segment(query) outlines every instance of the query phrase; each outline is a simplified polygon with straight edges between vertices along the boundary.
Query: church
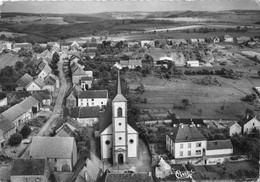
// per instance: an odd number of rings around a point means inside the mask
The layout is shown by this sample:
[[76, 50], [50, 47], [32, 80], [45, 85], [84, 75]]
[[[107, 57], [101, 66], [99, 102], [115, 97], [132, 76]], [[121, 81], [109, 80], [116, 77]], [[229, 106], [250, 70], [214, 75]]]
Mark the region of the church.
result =
[[119, 165], [127, 163], [129, 159], [138, 157], [138, 134], [136, 124], [128, 121], [127, 114], [127, 99], [123, 95], [121, 90], [120, 77], [119, 71], [118, 69], [117, 93], [112, 102], [109, 102], [104, 112], [100, 114], [99, 129], [100, 136], [101, 154], [101, 160], [111, 160], [114, 165]]

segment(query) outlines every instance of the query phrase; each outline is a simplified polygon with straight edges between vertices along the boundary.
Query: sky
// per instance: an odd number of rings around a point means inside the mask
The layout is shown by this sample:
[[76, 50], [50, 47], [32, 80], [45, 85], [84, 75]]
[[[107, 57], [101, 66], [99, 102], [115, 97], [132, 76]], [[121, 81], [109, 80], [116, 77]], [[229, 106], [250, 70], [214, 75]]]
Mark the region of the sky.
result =
[[90, 0], [84, 1], [78, 0], [48, 1], [44, 0], [40, 1], [35, 0], [33, 1], [19, 1], [15, 0], [12, 2], [8, 1], [4, 2], [0, 9], [1, 12], [17, 12], [40, 13], [74, 13], [87, 14], [104, 12], [121, 11], [151, 11], [149, 12], [158, 11], [184, 11], [188, 10], [197, 11], [217, 11], [235, 9], [260, 10], [259, 2], [260, 0]]

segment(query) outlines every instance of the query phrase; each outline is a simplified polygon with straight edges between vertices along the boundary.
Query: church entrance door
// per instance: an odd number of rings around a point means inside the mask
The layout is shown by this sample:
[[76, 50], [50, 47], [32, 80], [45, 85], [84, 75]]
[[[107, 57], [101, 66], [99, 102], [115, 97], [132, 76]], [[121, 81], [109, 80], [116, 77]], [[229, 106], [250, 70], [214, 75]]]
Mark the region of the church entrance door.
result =
[[124, 163], [123, 154], [118, 154], [118, 164], [123, 164]]

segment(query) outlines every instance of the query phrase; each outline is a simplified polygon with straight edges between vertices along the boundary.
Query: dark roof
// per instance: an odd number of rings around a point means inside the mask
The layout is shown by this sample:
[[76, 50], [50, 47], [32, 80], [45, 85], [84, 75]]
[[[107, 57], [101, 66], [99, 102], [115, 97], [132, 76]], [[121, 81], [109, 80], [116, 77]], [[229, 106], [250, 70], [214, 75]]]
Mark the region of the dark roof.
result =
[[101, 112], [100, 111], [99, 118], [99, 132], [102, 133], [111, 123], [112, 125], [112, 104], [113, 103], [109, 102], [107, 104], [107, 108], [106, 106], [105, 111]]
[[89, 90], [85, 91], [79, 91], [78, 94], [78, 99], [85, 98], [85, 99], [90, 98], [108, 98], [108, 91], [106, 90]]
[[65, 116], [69, 116], [73, 118], [98, 118], [99, 116], [99, 107], [97, 106], [93, 107], [78, 107], [68, 108], [64, 108], [64, 112], [63, 112]]
[[5, 133], [9, 131], [15, 127], [14, 124], [7, 119], [2, 115], [0, 115], [0, 129]]
[[13, 165], [13, 167], [11, 171], [11, 176], [15, 176], [32, 175], [44, 175], [45, 171], [46, 159], [15, 159]]
[[204, 124], [203, 119], [198, 119], [194, 118], [196, 119], [181, 118], [177, 118], [173, 120], [173, 124], [177, 124], [181, 123], [186, 124], [192, 124], [192, 122], [197, 125], [198, 124], [202, 124], [200, 125]]
[[32, 96], [33, 97], [40, 102], [43, 100], [48, 99], [50, 99], [50, 94], [48, 90], [38, 90], [40, 91], [35, 91]]
[[[102, 178], [98, 181], [101, 182], [152, 182], [153, 180], [151, 173], [147, 173], [144, 172], [140, 173], [104, 173], [105, 177]], [[100, 181], [103, 180], [105, 181]]]
[[50, 75], [49, 75], [45, 78], [44, 83], [46, 85], [55, 85], [56, 83], [56, 82], [55, 78]]
[[26, 73], [27, 74], [24, 74], [21, 78], [16, 81], [16, 84], [19, 86], [24, 87], [28, 85], [29, 83], [33, 81], [33, 77]]
[[167, 135], [175, 142], [184, 142], [199, 141], [206, 140], [206, 139], [201, 133], [195, 126], [191, 126], [187, 124], [181, 124], [176, 127], [174, 127], [172, 133]]
[[243, 115], [243, 119], [242, 117], [238, 123], [239, 125], [243, 127], [245, 124], [254, 118], [255, 117], [249, 114], [248, 114], [244, 116]]
[[85, 76], [87, 77], [83, 77], [79, 80], [84, 81], [92, 81], [93, 79], [93, 77], [89, 77]]
[[232, 143], [230, 139], [226, 139], [228, 140], [221, 140], [207, 141], [207, 150], [211, 150], [224, 149], [231, 149], [233, 148]]
[[[63, 125], [59, 131], [57, 131], [56, 135], [64, 137], [66, 136], [75, 137], [76, 137], [76, 133], [66, 124], [63, 124]], [[67, 134], [64, 135], [63, 131], [64, 132]]]

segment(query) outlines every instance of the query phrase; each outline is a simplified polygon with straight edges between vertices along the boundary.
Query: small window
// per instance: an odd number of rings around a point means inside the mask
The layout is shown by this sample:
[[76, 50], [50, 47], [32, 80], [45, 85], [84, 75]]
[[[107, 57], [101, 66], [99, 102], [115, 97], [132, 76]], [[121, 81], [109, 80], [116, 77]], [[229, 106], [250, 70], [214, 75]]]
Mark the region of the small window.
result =
[[91, 100], [94, 101], [94, 99]]
[[100, 103], [103, 104], [103, 102]]
[[105, 142], [106, 145], [109, 145], [110, 143], [109, 139], [108, 141], [107, 139]]
[[122, 124], [123, 123], [119, 123], [120, 127]]
[[180, 151], [180, 156], [183, 156], [183, 151]]
[[131, 144], [135, 142], [134, 141], [133, 139], [129, 139], [131, 140], [129, 141]]
[[255, 126], [255, 123], [253, 123], [253, 126]]
[[180, 144], [180, 148], [183, 149], [183, 144]]
[[191, 148], [191, 143], [188, 143], [188, 148]]
[[122, 137], [119, 137], [119, 140], [122, 140]]
[[55, 158], [54, 161], [57, 162], [57, 158]]
[[201, 155], [201, 150], [196, 150], [196, 155]]
[[188, 151], [188, 156], [191, 156], [191, 151]]
[[200, 143], [196, 143], [196, 147], [201, 147], [201, 143], [199, 142]]
[[122, 108], [120, 106], [117, 110], [117, 117], [122, 117]]

